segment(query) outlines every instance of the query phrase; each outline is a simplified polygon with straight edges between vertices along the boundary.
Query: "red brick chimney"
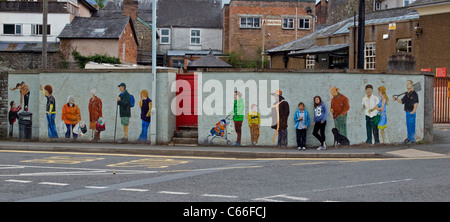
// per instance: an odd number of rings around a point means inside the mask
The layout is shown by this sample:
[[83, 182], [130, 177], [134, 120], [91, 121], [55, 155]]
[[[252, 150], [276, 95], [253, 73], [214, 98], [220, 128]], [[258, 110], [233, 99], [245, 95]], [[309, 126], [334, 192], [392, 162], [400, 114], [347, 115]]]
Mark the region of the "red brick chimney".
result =
[[136, 0], [123, 0], [123, 15], [131, 17], [132, 20], [136, 20], [138, 15], [138, 1]]

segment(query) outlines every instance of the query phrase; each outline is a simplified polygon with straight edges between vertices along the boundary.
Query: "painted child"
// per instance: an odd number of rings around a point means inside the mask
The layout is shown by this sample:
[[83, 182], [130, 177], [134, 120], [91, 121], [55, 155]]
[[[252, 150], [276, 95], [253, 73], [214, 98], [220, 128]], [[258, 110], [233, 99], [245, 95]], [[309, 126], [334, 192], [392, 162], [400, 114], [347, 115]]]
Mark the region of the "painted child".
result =
[[260, 131], [260, 125], [261, 121], [260, 119], [260, 115], [257, 111], [257, 106], [256, 104], [252, 104], [251, 109], [252, 110], [248, 112], [247, 118], [250, 129], [251, 137], [251, 142], [253, 145], [257, 145], [259, 137]]
[[40, 85], [40, 89], [41, 91], [47, 99], [46, 109], [46, 113], [48, 128], [48, 134], [49, 138], [55, 139], [59, 137], [58, 136], [55, 122], [56, 108], [56, 103], [55, 99], [52, 94], [53, 90], [51, 86], [47, 84], [43, 89], [42, 85]]
[[310, 122], [310, 118], [308, 112], [304, 109], [305, 107], [304, 103], [300, 102], [298, 105], [298, 109], [295, 114], [294, 117], [296, 133], [297, 142], [298, 150], [306, 150], [306, 132]]
[[21, 110], [22, 102], [22, 97], [20, 100], [20, 105], [16, 107], [16, 105], [14, 101], [11, 101], [10, 106], [10, 110], [8, 114], [8, 117], [10, 125], [9, 137], [12, 138], [13, 136], [13, 126], [18, 116], [18, 112]]
[[24, 111], [27, 112], [28, 110], [28, 106], [30, 94], [30, 90], [28, 85], [23, 81], [21, 83], [17, 83], [16, 86], [16, 87], [10, 89], [12, 90], [20, 89], [20, 93], [21, 99], [23, 96], [24, 102]]

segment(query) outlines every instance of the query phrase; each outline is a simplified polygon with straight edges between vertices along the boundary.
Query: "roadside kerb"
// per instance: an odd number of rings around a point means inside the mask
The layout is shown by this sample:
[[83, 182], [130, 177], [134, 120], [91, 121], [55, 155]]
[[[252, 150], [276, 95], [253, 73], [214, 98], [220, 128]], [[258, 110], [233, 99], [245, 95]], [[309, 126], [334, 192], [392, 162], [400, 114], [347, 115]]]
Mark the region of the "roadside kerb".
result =
[[[334, 153], [330, 150], [311, 153], [302, 151], [294, 152], [278, 148], [272, 148], [276, 152], [258, 151], [256, 147], [254, 151], [244, 151], [227, 147], [227, 151], [219, 147], [206, 150], [202, 149], [202, 147], [177, 147], [175, 148], [171, 146], [146, 147], [135, 144], [124, 144], [123, 147], [108, 147], [108, 144], [96, 144], [93, 146], [86, 143], [69, 143], [66, 145], [46, 143], [44, 144], [18, 144], [14, 145], [8, 144], [0, 144], [0, 149], [9, 150], [38, 151], [69, 152], [96, 153], [134, 154], [139, 155], [156, 155], [179, 156], [219, 157], [226, 158], [386, 158], [391, 156], [373, 152], [353, 153], [352, 152]], [[78, 144], [82, 145], [83, 147], [76, 145]]]

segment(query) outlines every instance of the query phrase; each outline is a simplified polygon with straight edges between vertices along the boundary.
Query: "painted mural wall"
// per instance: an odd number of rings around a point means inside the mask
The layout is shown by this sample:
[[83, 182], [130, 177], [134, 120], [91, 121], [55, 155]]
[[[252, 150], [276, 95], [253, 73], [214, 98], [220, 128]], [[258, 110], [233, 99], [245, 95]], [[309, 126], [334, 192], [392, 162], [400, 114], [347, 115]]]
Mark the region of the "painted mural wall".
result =
[[[335, 140], [331, 130], [336, 127], [352, 144], [371, 143], [399, 143], [411, 141], [419, 141], [432, 138], [429, 122], [433, 123], [429, 114], [433, 112], [432, 106], [427, 105], [432, 99], [432, 94], [427, 93], [431, 98], [425, 99], [425, 88], [430, 86], [431, 77], [415, 74], [369, 74], [335, 73], [234, 73], [209, 72], [207, 73], [198, 73], [201, 82], [198, 93], [203, 101], [199, 102], [199, 144], [225, 144], [234, 145], [238, 139], [239, 126], [241, 125], [240, 145], [251, 145], [255, 142], [251, 127], [253, 121], [248, 118], [253, 105], [260, 116], [259, 139], [256, 144], [271, 146], [282, 145], [291, 147], [298, 147], [296, 129], [297, 123], [294, 119], [299, 108], [299, 103], [303, 102], [303, 109], [308, 112], [309, 124], [302, 123], [303, 129], [306, 124], [306, 146], [317, 148], [322, 145], [319, 139], [321, 135], [320, 127], [317, 127], [317, 139], [313, 134], [315, 125], [324, 125], [325, 143], [330, 148]], [[393, 96], [406, 92], [408, 87], [416, 87], [416, 94], [408, 94], [407, 98], [414, 99], [410, 103], [417, 106], [413, 113], [409, 111], [407, 116], [404, 105], [395, 100]], [[243, 112], [239, 114], [235, 112], [235, 90], [243, 95], [236, 100], [236, 104], [244, 103]], [[323, 106], [314, 107], [314, 100], [315, 96], [320, 96]], [[282, 118], [286, 118], [287, 129], [283, 130], [283, 122], [279, 122]], [[235, 122], [237, 114], [245, 117], [238, 120], [237, 128]], [[283, 107], [287, 101], [289, 112], [283, 111]], [[402, 99], [405, 95], [399, 95], [398, 100]], [[412, 123], [412, 114], [415, 118], [415, 123]], [[281, 125], [273, 127], [278, 121]], [[318, 123], [313, 124], [315, 117]], [[410, 122], [407, 128], [407, 117]], [[307, 117], [302, 113], [302, 119]], [[255, 113], [251, 111], [250, 116]]]
[[[175, 129], [175, 116], [170, 112], [170, 100], [175, 97], [175, 93], [170, 92], [170, 84], [175, 81], [175, 72], [157, 72], [157, 95], [164, 95], [164, 97], [159, 96], [155, 99], [151, 94], [152, 74], [145, 71], [122, 72], [90, 71], [83, 72], [35, 73], [9, 73], [8, 79], [9, 85], [8, 104], [14, 101], [18, 107], [20, 100], [20, 88], [13, 90], [17, 83], [25, 82], [29, 89], [28, 112], [32, 112], [32, 138], [44, 141], [51, 140], [53, 131], [49, 129], [47, 114], [54, 114], [54, 125], [59, 141], [70, 141], [75, 136], [69, 133], [70, 139], [66, 139], [66, 134], [59, 129], [65, 127], [74, 127], [77, 123], [82, 122], [86, 123], [87, 132], [76, 135], [78, 141], [88, 141], [94, 138], [97, 123], [92, 124], [91, 118], [92, 112], [99, 112], [98, 105], [101, 100], [101, 115], [96, 114], [94, 120], [101, 116], [105, 129], [97, 135], [101, 142], [113, 141], [115, 136], [117, 142], [125, 137], [124, 122], [128, 122], [128, 142], [140, 142], [139, 138], [145, 138], [142, 134], [142, 124], [141, 112], [145, 112], [144, 117], [148, 117], [149, 104], [148, 100], [141, 102], [141, 93], [146, 89], [149, 100], [156, 101], [157, 107], [158, 130], [157, 143], [169, 143]], [[130, 109], [130, 117], [127, 121], [122, 119], [117, 101], [121, 94], [119, 84], [125, 83], [127, 92], [135, 98], [135, 106]], [[51, 111], [47, 110], [47, 96], [44, 95], [48, 89], [47, 85], [51, 86], [52, 96], [55, 102]], [[19, 127], [16, 120], [13, 130], [13, 138], [19, 138]], [[96, 95], [97, 99], [95, 104], [92, 103], [92, 94]], [[146, 135], [149, 140], [151, 123], [150, 123]], [[25, 105], [24, 101], [20, 112], [24, 111]], [[43, 91], [39, 88], [42, 86]]]
[[[198, 72], [197, 81], [198, 143], [204, 145], [238, 145], [280, 146], [316, 148], [323, 146], [322, 139], [329, 148], [334, 142], [333, 128], [337, 128], [350, 144], [373, 143], [401, 143], [408, 139], [411, 141], [432, 140], [433, 86], [433, 77], [419, 74], [381, 74], [335, 73], [246, 72]], [[178, 107], [183, 103], [183, 99], [192, 98], [183, 91], [177, 87], [176, 74], [173, 70], [161, 70], [157, 72], [156, 95], [151, 95], [152, 75], [147, 71], [128, 70], [115, 72], [99, 71], [44, 73], [8, 73], [8, 104], [14, 101], [16, 107], [21, 101], [21, 88], [13, 89], [17, 83], [25, 82], [29, 89], [28, 102], [28, 111], [32, 113], [32, 138], [43, 141], [52, 140], [49, 135], [48, 104], [45, 89], [47, 85], [52, 86], [52, 95], [54, 99], [54, 126], [58, 134], [58, 141], [72, 141], [73, 133], [68, 140], [64, 131], [60, 131], [64, 124], [69, 129], [82, 120], [85, 124], [88, 131], [81, 136], [77, 136], [77, 141], [88, 141], [97, 136], [101, 142], [110, 142], [124, 138], [126, 133], [123, 125], [128, 122], [128, 142], [140, 142], [143, 135], [143, 118], [148, 118], [149, 100], [140, 102], [142, 90], [147, 90], [149, 99], [156, 104], [156, 114], [150, 113], [156, 120], [156, 144], [170, 144], [176, 128], [176, 115], [191, 110]], [[102, 120], [105, 124], [105, 130], [98, 135], [92, 129], [89, 107], [92, 91], [102, 102]], [[135, 106], [130, 109], [130, 118], [121, 119], [121, 112], [117, 105], [121, 83], [126, 83], [126, 89], [135, 99]], [[405, 93], [409, 88], [416, 93], [408, 93], [409, 103], [414, 112], [405, 113], [405, 107], [392, 96]], [[17, 121], [15, 121], [12, 138], [18, 138], [19, 128]], [[306, 135], [306, 144], [297, 144], [297, 130], [302, 130], [300, 136], [301, 142]], [[150, 122], [146, 136], [150, 138], [150, 129], [155, 125]], [[314, 106], [316, 96], [320, 96], [320, 101]], [[300, 102], [303, 111], [298, 113]], [[404, 95], [399, 95], [398, 100], [404, 99]], [[70, 115], [63, 117], [63, 110]], [[22, 100], [22, 112], [25, 104]]]

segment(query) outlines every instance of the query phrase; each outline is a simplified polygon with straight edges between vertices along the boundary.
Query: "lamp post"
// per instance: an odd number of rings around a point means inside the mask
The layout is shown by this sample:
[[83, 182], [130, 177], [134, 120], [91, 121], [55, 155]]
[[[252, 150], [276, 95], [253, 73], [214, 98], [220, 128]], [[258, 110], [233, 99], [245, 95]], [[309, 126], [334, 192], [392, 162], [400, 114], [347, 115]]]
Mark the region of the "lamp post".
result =
[[152, 124], [151, 123], [150, 135], [151, 143], [152, 145], [156, 145], [156, 138], [157, 120], [156, 99], [157, 101], [156, 92], [156, 74], [157, 56], [156, 49], [157, 51], [156, 40], [157, 26], [156, 22], [157, 18], [157, 0], [152, 0], [152, 96], [153, 100], [152, 101], [151, 120]]

